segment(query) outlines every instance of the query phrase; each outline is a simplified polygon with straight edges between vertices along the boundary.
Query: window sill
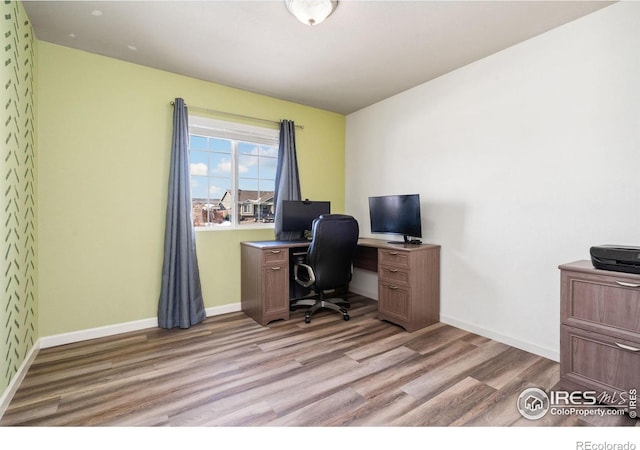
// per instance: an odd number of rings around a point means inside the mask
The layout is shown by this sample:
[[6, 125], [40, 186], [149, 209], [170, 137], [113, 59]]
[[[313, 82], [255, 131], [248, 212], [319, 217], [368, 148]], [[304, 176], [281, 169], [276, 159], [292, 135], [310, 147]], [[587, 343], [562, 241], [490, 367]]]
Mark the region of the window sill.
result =
[[269, 229], [273, 229], [275, 228], [273, 223], [256, 223], [251, 225], [233, 226], [204, 226], [194, 227], [196, 232], [227, 231], [241, 231], [246, 230]]

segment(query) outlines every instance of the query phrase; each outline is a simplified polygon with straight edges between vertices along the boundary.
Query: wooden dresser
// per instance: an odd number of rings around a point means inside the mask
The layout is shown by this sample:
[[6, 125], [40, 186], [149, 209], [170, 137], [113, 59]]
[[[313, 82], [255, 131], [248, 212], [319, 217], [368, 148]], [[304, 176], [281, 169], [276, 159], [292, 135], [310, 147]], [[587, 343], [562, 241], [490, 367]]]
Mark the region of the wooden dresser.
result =
[[594, 269], [590, 261], [579, 261], [561, 265], [561, 311], [560, 356], [561, 384], [566, 390], [595, 390], [600, 401], [618, 406], [622, 404], [640, 388], [640, 275]]

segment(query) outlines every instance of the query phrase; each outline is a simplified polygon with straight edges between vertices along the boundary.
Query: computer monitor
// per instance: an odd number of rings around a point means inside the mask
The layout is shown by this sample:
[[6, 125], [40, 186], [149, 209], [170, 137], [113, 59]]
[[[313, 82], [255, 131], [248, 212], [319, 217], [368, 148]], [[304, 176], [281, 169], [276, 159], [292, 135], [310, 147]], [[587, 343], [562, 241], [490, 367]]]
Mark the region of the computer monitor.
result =
[[404, 242], [392, 241], [389, 243], [400, 243], [419, 244], [420, 240], [412, 239], [422, 237], [420, 206], [420, 198], [419, 194], [410, 194], [408, 195], [393, 195], [369, 197], [369, 204], [371, 228], [371, 233], [388, 233], [402, 235], [404, 238]]
[[286, 232], [294, 232], [299, 233], [299, 238], [305, 238], [305, 232], [311, 232], [313, 221], [321, 215], [326, 214], [330, 214], [330, 201], [311, 201], [307, 199], [302, 201], [283, 200], [282, 205], [282, 229]]

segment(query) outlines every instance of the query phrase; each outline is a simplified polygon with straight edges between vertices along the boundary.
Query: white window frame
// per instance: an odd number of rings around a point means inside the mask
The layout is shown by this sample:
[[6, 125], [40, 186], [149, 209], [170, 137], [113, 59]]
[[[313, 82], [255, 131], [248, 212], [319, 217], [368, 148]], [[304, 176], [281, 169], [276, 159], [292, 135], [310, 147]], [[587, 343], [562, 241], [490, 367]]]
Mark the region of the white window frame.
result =
[[232, 201], [235, 207], [230, 224], [222, 226], [217, 225], [195, 226], [196, 231], [213, 231], [263, 229], [274, 229], [274, 223], [262, 223], [258, 222], [242, 225], [238, 224], [238, 217], [245, 205], [239, 205], [236, 199], [239, 181], [237, 141], [274, 146], [279, 147], [279, 128], [268, 128], [227, 121], [189, 114], [189, 137], [193, 134], [206, 137], [228, 139], [232, 141], [231, 158], [231, 189], [233, 193]]

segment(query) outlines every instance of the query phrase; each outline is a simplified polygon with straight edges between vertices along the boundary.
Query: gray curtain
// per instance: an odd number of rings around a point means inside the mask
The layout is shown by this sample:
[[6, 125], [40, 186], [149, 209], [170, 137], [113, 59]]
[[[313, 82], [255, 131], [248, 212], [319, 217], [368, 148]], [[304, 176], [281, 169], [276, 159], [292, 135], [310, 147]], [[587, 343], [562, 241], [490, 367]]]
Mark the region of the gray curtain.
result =
[[278, 164], [276, 172], [274, 201], [275, 207], [275, 216], [274, 220], [275, 230], [275, 238], [278, 240], [288, 240], [301, 237], [295, 233], [282, 231], [282, 222], [281, 205], [283, 200], [301, 200], [301, 195], [295, 141], [295, 125], [293, 121], [283, 120], [280, 126]]
[[188, 113], [183, 99], [177, 97], [174, 102], [173, 134], [166, 220], [161, 292], [158, 307], [158, 326], [164, 328], [188, 328], [206, 318], [201, 288], [195, 244], [195, 235], [191, 213], [191, 199], [188, 144]]

